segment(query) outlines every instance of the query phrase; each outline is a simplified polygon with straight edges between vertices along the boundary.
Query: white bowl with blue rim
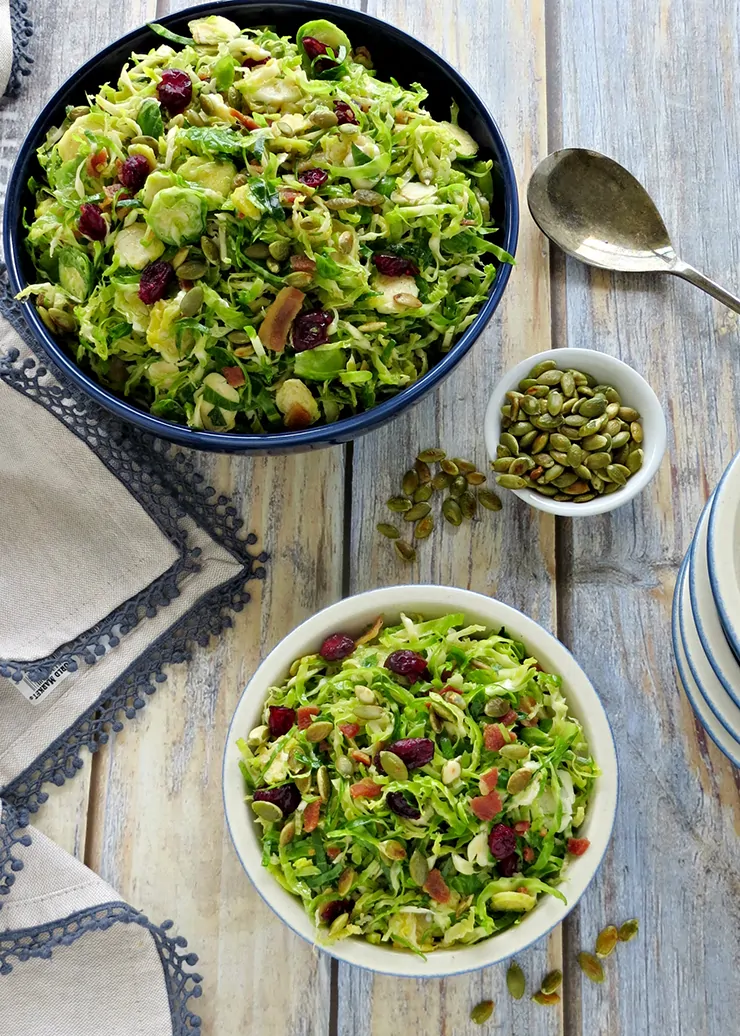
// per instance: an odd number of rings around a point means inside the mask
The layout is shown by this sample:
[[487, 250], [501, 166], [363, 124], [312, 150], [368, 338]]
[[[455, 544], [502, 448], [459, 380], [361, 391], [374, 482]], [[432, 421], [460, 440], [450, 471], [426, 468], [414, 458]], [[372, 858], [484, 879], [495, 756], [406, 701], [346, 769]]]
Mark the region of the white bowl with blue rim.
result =
[[690, 550], [688, 574], [692, 613], [698, 636], [705, 654], [717, 678], [736, 705], [740, 706], [740, 665], [727, 640], [713, 594], [708, 568], [707, 551], [709, 520], [713, 499], [711, 498], [701, 516]]
[[[408, 585], [377, 589], [349, 597], [317, 613], [287, 635], [263, 661], [244, 690], [229, 728], [223, 763], [223, 791], [227, 824], [239, 859], [261, 897], [295, 933], [344, 962], [397, 977], [444, 977], [484, 968], [521, 952], [562, 922], [589, 886], [609, 845], [616, 810], [618, 783], [616, 751], [610, 725], [596, 690], [568, 650], [545, 629], [519, 611], [489, 597], [463, 589], [428, 585]], [[262, 851], [258, 827], [247, 805], [236, 740], [262, 722], [262, 709], [270, 688], [283, 682], [294, 659], [317, 651], [323, 640], [338, 629], [359, 636], [381, 613], [389, 624], [398, 621], [401, 612], [437, 617], [461, 611], [471, 620], [495, 629], [505, 626], [547, 670], [562, 675], [564, 694], [574, 715], [579, 719], [600, 771], [579, 837], [589, 838], [590, 848], [581, 856], [570, 858], [560, 887], [568, 903], [545, 896], [517, 926], [471, 946], [433, 952], [425, 959], [413, 953], [351, 937], [323, 947], [320, 934], [298, 899], [285, 890], [262, 864]]]
[[681, 683], [698, 720], [715, 745], [736, 766], [740, 767], [740, 745], [717, 719], [707, 704], [700, 689], [695, 680], [689, 667], [681, 636], [679, 616], [680, 599], [687, 570], [687, 560], [685, 559], [679, 572], [673, 599], [672, 632], [674, 654], [676, 666]]
[[714, 599], [726, 637], [736, 657], [740, 658], [740, 453], [738, 453], [725, 471], [715, 491], [708, 524], [707, 554], [709, 575]]

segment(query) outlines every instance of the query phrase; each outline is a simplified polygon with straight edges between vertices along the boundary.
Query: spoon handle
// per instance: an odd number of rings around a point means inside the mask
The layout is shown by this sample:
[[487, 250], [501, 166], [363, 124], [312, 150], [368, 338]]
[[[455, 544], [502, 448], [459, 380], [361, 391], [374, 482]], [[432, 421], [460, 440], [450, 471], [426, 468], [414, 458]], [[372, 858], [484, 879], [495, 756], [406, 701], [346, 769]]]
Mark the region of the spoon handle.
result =
[[740, 298], [727, 291], [717, 283], [694, 268], [679, 259], [669, 272], [689, 282], [704, 291], [735, 312], [740, 313]]

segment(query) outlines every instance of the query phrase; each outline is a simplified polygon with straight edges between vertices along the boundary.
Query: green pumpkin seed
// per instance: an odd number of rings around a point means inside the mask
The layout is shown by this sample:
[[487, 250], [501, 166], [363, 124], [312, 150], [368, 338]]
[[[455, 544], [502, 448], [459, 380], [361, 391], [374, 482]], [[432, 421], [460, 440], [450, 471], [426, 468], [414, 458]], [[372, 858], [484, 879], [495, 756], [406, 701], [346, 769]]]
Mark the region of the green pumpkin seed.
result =
[[558, 463], [556, 463], [546, 471], [543, 477], [543, 483], [550, 483], [564, 473], [564, 466]]
[[567, 462], [569, 466], [575, 469], [582, 464], [583, 460], [586, 455], [584, 450], [578, 444], [574, 443], [570, 447], [567, 452]]
[[[462, 512], [458, 503], [454, 498], [449, 497], [443, 502], [442, 511], [445, 520], [454, 526], [459, 526], [462, 521]], [[504, 478], [510, 479], [514, 477], [507, 474], [499, 476], [499, 479]], [[525, 481], [517, 478], [517, 481]]]
[[508, 472], [515, 459], [513, 458], [497, 458], [492, 464], [493, 470], [499, 473], [503, 473]]
[[431, 499], [433, 488], [431, 484], [420, 486], [414, 493], [412, 498], [415, 503], [425, 502]]
[[541, 986], [541, 991], [547, 995], [554, 993], [562, 985], [563, 977], [562, 973], [559, 969], [554, 969], [547, 974], [543, 980]]
[[536, 382], [541, 385], [552, 387], [560, 385], [563, 372], [555, 368], [545, 371], [536, 378]]
[[576, 389], [574, 375], [569, 371], [565, 371], [561, 379], [561, 391], [565, 397], [574, 397]]
[[63, 332], [70, 333], [76, 330], [77, 324], [75, 318], [70, 314], [63, 310], [56, 307], [52, 307], [48, 310], [48, 314], [53, 323]]
[[482, 1025], [491, 1017], [494, 1007], [494, 1002], [491, 1000], [484, 1000], [475, 1006], [471, 1011], [470, 1018], [475, 1024]]
[[620, 407], [618, 415], [620, 419], [628, 423], [631, 423], [640, 420], [640, 415], [638, 411], [631, 407], [623, 406]]
[[579, 413], [571, 413], [564, 418], [564, 422], [568, 427], [579, 428], [587, 424], [587, 419]]
[[607, 958], [615, 949], [619, 939], [617, 928], [613, 925], [609, 925], [600, 932], [596, 940], [595, 947], [596, 955], [601, 958]]
[[491, 490], [487, 488], [481, 488], [478, 492], [478, 500], [481, 506], [486, 509], [492, 511], [500, 511], [502, 508], [502, 503], [499, 497]]
[[521, 760], [527, 758], [530, 753], [529, 746], [523, 743], [517, 743], [513, 744], [505, 745], [499, 750], [502, 757], [509, 760]]
[[561, 412], [564, 417], [572, 412], [576, 412], [576, 406], [578, 402], [578, 398], [574, 396], [564, 400], [563, 406]]
[[476, 465], [467, 460], [457, 457], [453, 460], [456, 463], [461, 474], [468, 475], [477, 471]]
[[579, 413], [589, 419], [600, 416], [605, 413], [608, 405], [606, 399], [603, 395], [597, 394], [590, 399], [586, 399], [580, 408]]
[[453, 479], [449, 491], [452, 498], [458, 500], [467, 489], [467, 485], [464, 476], [458, 476]]
[[563, 488], [564, 493], [570, 498], [587, 493], [590, 488], [587, 482], [580, 481], [575, 481]]
[[546, 994], [541, 990], [532, 995], [532, 1000], [537, 1003], [544, 1006], [554, 1006], [560, 1003], [561, 997], [557, 992]]
[[419, 484], [426, 484], [430, 482], [432, 477], [431, 470], [426, 462], [417, 459], [414, 465], [414, 467], [417, 472], [419, 479]]
[[548, 468], [552, 467], [555, 461], [551, 454], [545, 453], [539, 453], [534, 456], [534, 460], [537, 466]]
[[569, 369], [569, 373], [573, 375], [576, 386], [580, 387], [588, 384], [588, 379], [586, 375], [579, 371], [573, 369]]
[[463, 517], [469, 520], [473, 519], [477, 512], [477, 499], [471, 492], [464, 492], [458, 501]]
[[[460, 473], [457, 465], [452, 459], [445, 458], [440, 463], [440, 467], [443, 472], [453, 477], [457, 476]], [[516, 434], [512, 427], [511, 434]]]
[[535, 490], [542, 495], [550, 497], [555, 497], [558, 493], [557, 488], [547, 485], [543, 485], [536, 483], [531, 484], [531, 488]]
[[306, 794], [309, 790], [311, 786], [311, 774], [306, 774], [297, 776], [293, 779], [296, 786], [302, 795]]
[[620, 942], [629, 942], [635, 937], [636, 937], [639, 931], [639, 921], [635, 918], [624, 922], [618, 929], [618, 938]]
[[[452, 477], [443, 472], [439, 472], [432, 478], [431, 485], [434, 490], [445, 490], [451, 483]], [[510, 463], [510, 458], [499, 458], [494, 463], [499, 463], [499, 461]], [[508, 470], [508, 465], [507, 467], [501, 470]]]
[[522, 393], [526, 393], [531, 388], [537, 387], [537, 383], [535, 379], [529, 377], [524, 379], [519, 383], [518, 388]]
[[613, 402], [608, 404], [605, 411], [607, 415], [610, 419], [616, 418], [618, 415], [620, 404], [616, 402]]
[[573, 497], [573, 502], [581, 503], [588, 502], [596, 498], [596, 493], [585, 493]]
[[[508, 470], [511, 475], [522, 475], [533, 469], [535, 465], [534, 461], [529, 456], [523, 455], [513, 460]], [[464, 493], [457, 499], [461, 500], [465, 493]]]
[[532, 430], [521, 437], [519, 441], [520, 449], [528, 449], [540, 435], [537, 430]]
[[268, 801], [256, 800], [252, 802], [252, 808], [254, 812], [259, 818], [267, 823], [275, 823], [280, 821], [283, 817], [283, 812], [277, 805]]
[[[533, 430], [533, 424], [528, 421], [517, 421], [511, 425], [509, 431], [514, 437], [518, 438]], [[457, 472], [456, 466], [454, 471], [444, 467], [444, 462], [441, 466], [443, 470], [447, 470], [451, 474], [456, 474]]]
[[400, 535], [399, 531], [392, 525], [388, 523], [381, 522], [376, 525], [377, 531], [381, 533], [381, 535], [393, 540], [398, 539]]
[[622, 422], [618, 418], [614, 418], [607, 421], [604, 426], [605, 433], [613, 437], [615, 437], [623, 428]]
[[631, 473], [627, 467], [617, 464], [610, 464], [605, 470], [611, 481], [621, 486], [625, 485]]
[[405, 473], [402, 480], [402, 487], [403, 493], [407, 496], [411, 497], [419, 485], [419, 478], [417, 470], [412, 469]]
[[621, 488], [617, 483], [610, 483], [605, 485], [604, 490], [604, 495], [609, 495], [614, 492]]
[[379, 761], [386, 773], [392, 780], [399, 781], [406, 781], [408, 778], [408, 769], [402, 759], [394, 753], [389, 751], [381, 751], [379, 755]]
[[527, 390], [527, 395], [534, 397], [536, 399], [541, 400], [546, 399], [549, 393], [549, 387], [544, 385], [540, 385], [536, 384]]
[[549, 432], [560, 428], [564, 420], [561, 415], [554, 416], [548, 412], [532, 419], [532, 424], [540, 431], [545, 431]]
[[446, 452], [440, 448], [432, 448], [421, 451], [418, 455], [416, 459], [420, 462], [429, 464], [438, 462], [442, 460], [446, 457]]
[[[602, 431], [607, 424], [608, 420], [605, 414], [600, 415], [602, 416], [595, 417], [586, 422], [581, 428], [581, 434], [584, 436], [588, 436], [596, 433]], [[609, 428], [607, 427], [608, 434], [613, 434]]]
[[563, 490], [565, 490], [577, 483], [578, 477], [575, 472], [566, 471], [556, 479], [551, 480], [551, 484]]
[[567, 466], [568, 462], [568, 453], [562, 453], [562, 452], [553, 450], [550, 455], [555, 463], [559, 464], [563, 466]]
[[[555, 449], [560, 451], [567, 452], [571, 445], [571, 441], [564, 435], [556, 432], [550, 435], [549, 444], [551, 449]], [[541, 451], [532, 451], [536, 453]]]
[[540, 413], [539, 401], [534, 396], [526, 395], [521, 398], [520, 405], [520, 409], [526, 414], [530, 416], [536, 415]]
[[429, 870], [426, 859], [417, 849], [412, 854], [409, 861], [409, 870], [410, 876], [415, 885], [421, 888], [427, 881]]
[[565, 493], [557, 492], [553, 498], [555, 501], [564, 502], [570, 502], [571, 498], [567, 495]]
[[396, 540], [394, 543], [394, 547], [398, 556], [404, 561], [410, 563], [416, 561], [417, 555], [416, 550], [410, 545], [404, 541]]
[[[356, 717], [364, 721], [369, 721], [381, 718], [384, 713], [382, 706], [359, 703], [353, 706], [353, 712]], [[313, 727], [318, 724], [312, 724]], [[310, 726], [307, 730], [311, 730]]]
[[591, 482], [591, 486], [594, 491], [601, 494], [604, 490], [605, 483], [603, 479], [598, 475], [592, 475]]
[[180, 303], [179, 308], [181, 315], [186, 318], [193, 317], [201, 308], [204, 298], [204, 293], [202, 287], [196, 285], [184, 295]]
[[321, 766], [317, 773], [317, 789], [322, 802], [327, 803], [331, 793], [331, 782], [328, 770], [326, 766]]
[[606, 452], [596, 452], [589, 455], [584, 462], [586, 466], [592, 471], [604, 469], [613, 462], [610, 454]]
[[502, 488], [513, 490], [520, 490], [526, 488], [529, 484], [527, 480], [519, 476], [508, 474], [502, 474], [495, 479]]
[[468, 484], [474, 486], [479, 486], [485, 483], [487, 477], [481, 472], [475, 470], [465, 474], [465, 478]]
[[334, 727], [333, 723], [329, 721], [319, 721], [311, 724], [305, 731], [306, 740], [313, 743], [317, 743], [323, 740], [330, 735]]
[[207, 271], [207, 266], [205, 263], [196, 261], [186, 261], [178, 267], [177, 273], [179, 280], [194, 281], [204, 276]]
[[526, 989], [526, 980], [523, 971], [519, 965], [514, 962], [507, 968], [506, 980], [507, 988], [511, 996], [516, 1000], [520, 1000], [524, 996]]
[[622, 430], [613, 437], [610, 445], [612, 450], [617, 450], [626, 444], [630, 439], [630, 432], [626, 430]]
[[290, 820], [283, 827], [280, 832], [279, 841], [279, 845], [283, 847], [290, 843], [293, 839], [295, 835], [296, 825], [294, 821]]
[[[547, 432], [543, 432], [538, 434], [531, 444], [531, 451], [533, 455], [543, 452], [547, 448], [548, 444], [552, 437]], [[553, 432], [553, 436], [557, 434]]]
[[529, 373], [529, 379], [535, 379], [547, 371], [557, 368], [557, 362], [553, 359], [545, 359], [532, 367]]
[[578, 963], [584, 973], [592, 982], [600, 984], [604, 982], [605, 975], [603, 967], [597, 957], [590, 953], [583, 951], [578, 954]]
[[351, 889], [356, 877], [355, 871], [351, 868], [346, 868], [339, 877], [337, 884], [337, 890], [340, 896], [344, 897]]
[[617, 389], [612, 386], [607, 386], [604, 390], [604, 394], [611, 405], [615, 403], [621, 405], [621, 396]]
[[635, 443], [641, 444], [643, 441], [643, 428], [639, 421], [632, 421], [629, 430], [631, 436]]
[[519, 453], [519, 445], [515, 437], [509, 432], [503, 432], [500, 436], [500, 442], [502, 446], [509, 450], [511, 456], [517, 457]]
[[268, 247], [269, 254], [274, 260], [281, 261], [285, 260], [288, 256], [290, 252], [290, 243], [284, 239], [277, 239], [269, 244]]
[[414, 529], [414, 535], [415, 539], [419, 540], [428, 538], [431, 534], [434, 528], [434, 520], [431, 514], [419, 520]]
[[505, 699], [498, 697], [493, 697], [488, 700], [484, 707], [484, 713], [490, 717], [499, 718], [507, 714], [511, 707], [510, 702]]
[[431, 509], [430, 504], [426, 502], [422, 502], [415, 504], [408, 510], [403, 513], [403, 520], [409, 522], [414, 522], [426, 517], [429, 513]]
[[512, 400], [505, 408], [510, 422], [513, 422], [519, 419], [520, 403], [521, 395], [517, 395]]
[[346, 927], [349, 920], [349, 913], [344, 912], [340, 915], [331, 923], [328, 934], [330, 938], [334, 938]]
[[587, 481], [591, 481], [593, 474], [584, 464], [580, 464], [574, 469], [579, 478], [583, 479]]
[[394, 512], [401, 513], [408, 512], [413, 506], [412, 501], [402, 496], [395, 496], [390, 498], [385, 502], [388, 509]]
[[562, 393], [554, 389], [548, 394], [547, 401], [547, 409], [552, 416], [557, 416], [561, 412], [564, 400]]
[[637, 449], [630, 452], [626, 462], [626, 466], [632, 475], [639, 470], [643, 463], [644, 453], [642, 449]]
[[582, 437], [582, 433], [580, 428], [565, 426], [564, 425], [562, 429], [563, 434], [569, 438], [572, 441], [580, 439]]

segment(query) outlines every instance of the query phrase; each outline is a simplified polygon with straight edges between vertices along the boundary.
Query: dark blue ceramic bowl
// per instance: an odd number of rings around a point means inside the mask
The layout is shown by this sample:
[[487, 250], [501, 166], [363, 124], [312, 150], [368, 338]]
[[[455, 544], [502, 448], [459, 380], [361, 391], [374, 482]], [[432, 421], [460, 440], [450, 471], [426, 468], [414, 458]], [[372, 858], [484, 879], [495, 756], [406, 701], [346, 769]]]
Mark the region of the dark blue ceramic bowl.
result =
[[[217, 12], [244, 26], [273, 24], [281, 34], [293, 34], [309, 18], [325, 17], [339, 24], [356, 44], [369, 46], [381, 78], [394, 76], [404, 83], [421, 82], [430, 91], [429, 109], [437, 118], [448, 118], [451, 99], [460, 106], [462, 124], [481, 145], [481, 157], [494, 159], [496, 194], [493, 216], [500, 229], [496, 242], [513, 255], [518, 235], [518, 198], [513, 166], [498, 126], [470, 85], [436, 53], [400, 30], [366, 14], [311, 0], [228, 2], [206, 4], [160, 19], [161, 24], [185, 35], [189, 19]], [[30, 303], [24, 306], [25, 316], [38, 341], [61, 370], [91, 398], [126, 421], [143, 430], [186, 447], [232, 453], [287, 453], [347, 442], [384, 423], [412, 405], [446, 377], [476, 341], [499, 304], [512, 268], [502, 265], [489, 298], [475, 320], [444, 357], [414, 384], [372, 409], [336, 422], [299, 431], [264, 434], [221, 434], [190, 429], [153, 416], [109, 392], [83, 372], [49, 332]], [[86, 92], [95, 92], [103, 82], [117, 79], [121, 67], [132, 51], [145, 52], [163, 41], [146, 26], [127, 34], [92, 58], [63, 85], [34, 123], [21, 148], [9, 182], [4, 213], [4, 250], [12, 289], [18, 291], [38, 279], [24, 248], [23, 212], [33, 201], [26, 187], [29, 176], [37, 170], [36, 153], [49, 128], [62, 122], [66, 105], [84, 103]]]

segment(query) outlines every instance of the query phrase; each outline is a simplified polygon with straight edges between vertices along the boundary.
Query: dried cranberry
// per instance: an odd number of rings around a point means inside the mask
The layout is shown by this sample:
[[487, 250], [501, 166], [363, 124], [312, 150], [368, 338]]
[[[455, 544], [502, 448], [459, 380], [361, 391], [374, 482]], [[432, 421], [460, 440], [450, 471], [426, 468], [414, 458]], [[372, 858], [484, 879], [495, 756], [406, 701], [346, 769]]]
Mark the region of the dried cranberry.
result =
[[271, 737], [278, 737], [287, 733], [296, 722], [296, 713], [294, 709], [288, 707], [274, 706], [269, 706], [269, 715], [268, 724]]
[[299, 173], [298, 180], [302, 183], [311, 188], [318, 189], [328, 180], [328, 174], [325, 170], [317, 168], [311, 168]]
[[497, 862], [497, 865], [499, 873], [502, 877], [511, 877], [519, 868], [519, 860], [515, 851]]
[[406, 818], [415, 820], [421, 818], [421, 813], [417, 806], [410, 804], [402, 792], [397, 791], [395, 792], [389, 792], [386, 797], [386, 801], [390, 809], [399, 816]]
[[121, 183], [130, 191], [134, 194], [141, 190], [150, 172], [149, 162], [144, 155], [136, 154], [128, 157], [123, 164], [120, 170], [119, 177]]
[[409, 678], [415, 681], [421, 678], [428, 679], [430, 675], [426, 661], [422, 655], [409, 650], [397, 650], [388, 655], [385, 661], [385, 667], [395, 673]]
[[292, 782], [276, 788], [262, 788], [254, 792], [254, 801], [264, 801], [269, 802], [277, 806], [285, 816], [292, 814], [297, 808], [301, 801], [301, 794], [296, 785]]
[[497, 824], [492, 829], [489, 836], [489, 848], [493, 857], [500, 861], [514, 853], [516, 848], [517, 840], [517, 836], [513, 829], [504, 824]]
[[300, 352], [312, 349], [325, 343], [328, 339], [328, 328], [332, 321], [332, 315], [320, 310], [301, 314], [294, 322], [292, 330], [292, 340], [294, 352]]
[[91, 203], [86, 203], [81, 205], [78, 227], [80, 233], [92, 240], [100, 241], [106, 237], [107, 231], [107, 224], [98, 205]]
[[308, 36], [303, 36], [301, 43], [309, 59], [312, 61], [319, 57], [327, 54], [328, 49], [327, 45], [315, 38]]
[[326, 638], [321, 647], [319, 653], [326, 661], [337, 661], [345, 658], [351, 654], [355, 648], [355, 641], [345, 633], [336, 633]]
[[178, 115], [185, 110], [191, 102], [193, 89], [190, 77], [186, 72], [178, 69], [166, 69], [163, 73], [157, 88], [157, 96], [160, 103], [167, 111], [170, 116]]
[[408, 769], [416, 769], [429, 763], [434, 755], [434, 744], [432, 740], [427, 738], [408, 738], [397, 741], [390, 746], [389, 750], [402, 759]]
[[163, 260], [158, 260], [148, 265], [142, 272], [138, 291], [139, 299], [149, 306], [163, 298], [174, 275], [174, 271], [171, 265]]
[[379, 273], [385, 276], [392, 277], [411, 276], [415, 277], [419, 275], [419, 269], [411, 260], [398, 256], [382, 253], [375, 253], [372, 258], [375, 265]]
[[359, 125], [356, 114], [351, 106], [346, 102], [337, 99], [334, 106], [336, 117], [337, 115], [338, 125], [349, 124]]
[[324, 905], [320, 910], [320, 916], [322, 921], [327, 924], [331, 924], [335, 919], [345, 913], [351, 913], [354, 905], [352, 900], [348, 899], [344, 900], [338, 900], [332, 901]]

